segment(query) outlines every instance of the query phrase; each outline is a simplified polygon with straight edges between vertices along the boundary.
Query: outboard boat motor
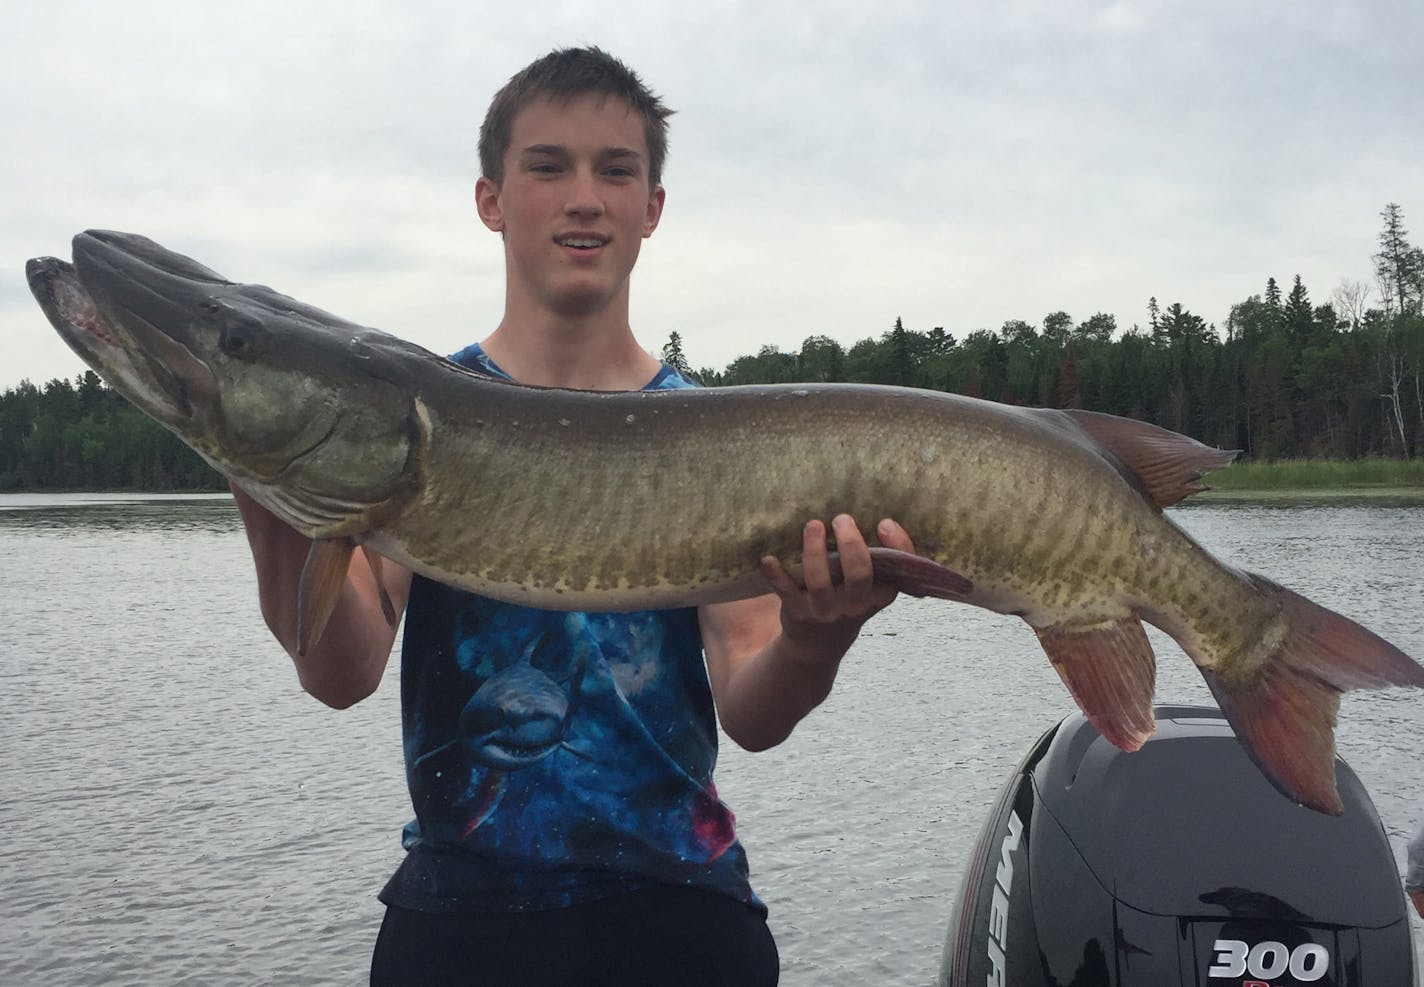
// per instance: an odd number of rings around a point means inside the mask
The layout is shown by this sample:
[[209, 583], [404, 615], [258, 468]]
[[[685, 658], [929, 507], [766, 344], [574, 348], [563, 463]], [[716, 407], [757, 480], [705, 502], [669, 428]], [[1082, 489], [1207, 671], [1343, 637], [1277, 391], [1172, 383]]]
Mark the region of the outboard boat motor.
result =
[[1215, 708], [1161, 705], [1155, 709], [1157, 732], [1137, 753], [1127, 754], [1110, 745], [1080, 713], [1069, 716], [1036, 743], [997, 798], [962, 880], [942, 959], [940, 985], [948, 987], [1419, 987], [1407, 906], [1396, 864], [1377, 812], [1354, 772], [1337, 757], [1336, 772], [1344, 813], [1336, 818], [1299, 806], [1280, 794], [1260, 773]]

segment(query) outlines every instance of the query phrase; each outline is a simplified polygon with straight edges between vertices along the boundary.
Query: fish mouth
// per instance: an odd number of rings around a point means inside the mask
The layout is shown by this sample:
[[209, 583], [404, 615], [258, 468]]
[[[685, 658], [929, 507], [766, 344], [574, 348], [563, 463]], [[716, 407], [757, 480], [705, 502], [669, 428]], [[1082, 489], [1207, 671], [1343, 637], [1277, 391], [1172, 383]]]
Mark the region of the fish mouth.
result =
[[147, 284], [176, 281], [198, 285], [231, 286], [233, 282], [189, 257], [171, 250], [142, 235], [106, 230], [88, 230], [74, 237], [72, 244], [74, 260], [87, 282], [104, 273], [112, 280]]
[[523, 769], [545, 758], [565, 744], [562, 735], [562, 722], [551, 724], [547, 722], [500, 728], [475, 735], [459, 736], [423, 754], [414, 761], [417, 767], [453, 748], [464, 746], [475, 761], [490, 769], [509, 772]]
[[304, 517], [312, 514], [329, 527], [334, 512], [345, 514], [355, 485], [343, 479], [334, 491], [312, 491], [299, 485], [301, 469], [311, 463], [313, 474], [322, 475], [321, 453], [341, 432], [344, 407], [324, 381], [282, 359], [281, 335], [307, 317], [318, 322], [324, 315], [261, 287], [237, 285], [200, 264], [139, 235], [92, 229], [73, 238], [72, 262], [53, 257], [32, 258], [26, 269], [30, 289], [59, 336], [120, 395], [179, 437], [219, 471], [259, 489], [287, 481]]
[[[184, 345], [140, 318], [116, 319], [109, 315], [76, 266], [56, 257], [39, 257], [26, 262], [27, 285], [57, 332], [76, 354], [110, 384], [158, 420], [172, 427], [191, 421], [198, 413], [197, 400], [215, 391], [211, 370]], [[159, 360], [147, 355], [151, 351]]]
[[544, 758], [560, 746], [561, 738], [535, 739], [519, 736], [519, 731], [502, 731], [496, 735], [469, 739], [475, 760], [489, 767], [507, 771], [519, 770]]
[[120, 345], [110, 326], [100, 316], [93, 299], [78, 281], [77, 273], [72, 264], [55, 257], [42, 257], [29, 260], [26, 266], [27, 281], [31, 290], [50, 319], [60, 328], [74, 334], [84, 341], [92, 340], [95, 347], [103, 350], [118, 349]]

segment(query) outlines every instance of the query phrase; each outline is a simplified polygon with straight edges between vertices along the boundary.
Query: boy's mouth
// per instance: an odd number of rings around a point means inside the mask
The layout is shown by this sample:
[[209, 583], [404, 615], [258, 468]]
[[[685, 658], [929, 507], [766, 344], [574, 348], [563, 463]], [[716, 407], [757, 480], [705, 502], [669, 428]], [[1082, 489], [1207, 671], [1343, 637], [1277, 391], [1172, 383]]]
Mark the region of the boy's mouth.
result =
[[587, 251], [594, 250], [606, 245], [609, 240], [605, 237], [594, 235], [569, 235], [559, 237], [555, 240], [561, 246], [576, 250]]

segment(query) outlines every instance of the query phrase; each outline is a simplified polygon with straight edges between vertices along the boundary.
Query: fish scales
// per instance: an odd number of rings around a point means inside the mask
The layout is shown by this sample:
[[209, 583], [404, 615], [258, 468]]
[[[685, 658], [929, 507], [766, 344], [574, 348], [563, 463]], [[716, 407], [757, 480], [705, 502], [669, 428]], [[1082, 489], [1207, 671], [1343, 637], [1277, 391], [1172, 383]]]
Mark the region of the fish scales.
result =
[[[775, 396], [775, 418], [769, 416], [756, 390], [737, 394], [731, 403], [709, 392], [653, 392], [638, 398], [555, 391], [526, 391], [519, 407], [477, 412], [494, 425], [470, 430], [457, 419], [441, 418], [427, 450], [429, 472], [447, 480], [390, 526], [374, 543], [395, 553], [433, 561], [455, 578], [490, 579], [479, 590], [548, 607], [608, 609], [707, 602], [738, 593], [762, 554], [797, 558], [802, 519], [845, 512], [869, 522], [892, 515], [917, 535], [930, 557], [953, 565], [985, 589], [993, 608], [1031, 614], [1051, 608], [1102, 607], [1080, 565], [1062, 551], [1065, 542], [1100, 518], [1152, 510], [1092, 453], [1050, 463], [1043, 457], [1044, 429], [1030, 416], [988, 415], [991, 427], [981, 427], [979, 403], [929, 392], [873, 389], [874, 403], [856, 401], [854, 388], [802, 388]], [[1165, 585], [1172, 548], [1146, 553], [1124, 538], [1104, 561], [1129, 592], [1131, 574], [1153, 559], [1158, 565], [1136, 578], [1143, 594]], [[451, 532], [441, 519], [452, 516], [506, 519], [498, 529], [486, 524]], [[703, 464], [714, 460], [739, 483], [711, 486]], [[969, 470], [962, 464], [993, 455], [998, 468]], [[853, 456], [862, 468], [850, 475], [838, 465]], [[493, 383], [491, 401], [512, 399]], [[1138, 530], [1135, 521], [1115, 527], [1124, 533]]]

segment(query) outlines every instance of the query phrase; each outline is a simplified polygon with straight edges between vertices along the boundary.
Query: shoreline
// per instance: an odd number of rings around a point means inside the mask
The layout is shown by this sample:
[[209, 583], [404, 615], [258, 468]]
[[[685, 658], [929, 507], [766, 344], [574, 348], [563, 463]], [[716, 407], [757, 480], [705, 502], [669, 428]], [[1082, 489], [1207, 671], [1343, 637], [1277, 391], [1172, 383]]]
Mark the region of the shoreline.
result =
[[1338, 503], [1352, 500], [1378, 502], [1391, 500], [1406, 503], [1424, 503], [1424, 486], [1398, 485], [1375, 485], [1278, 488], [1218, 488], [1208, 485], [1208, 489], [1193, 495], [1180, 505], [1238, 502], [1267, 502], [1272, 501], [1296, 503], [1319, 501]]

